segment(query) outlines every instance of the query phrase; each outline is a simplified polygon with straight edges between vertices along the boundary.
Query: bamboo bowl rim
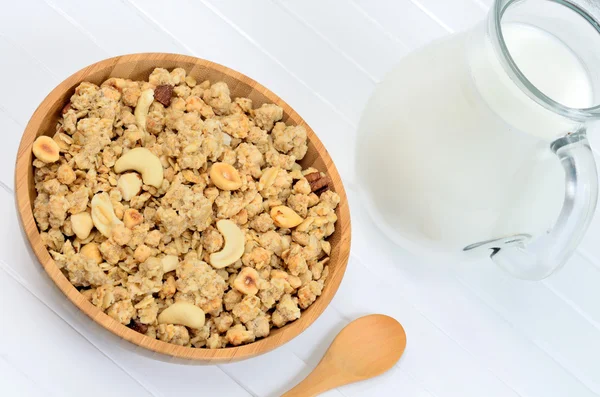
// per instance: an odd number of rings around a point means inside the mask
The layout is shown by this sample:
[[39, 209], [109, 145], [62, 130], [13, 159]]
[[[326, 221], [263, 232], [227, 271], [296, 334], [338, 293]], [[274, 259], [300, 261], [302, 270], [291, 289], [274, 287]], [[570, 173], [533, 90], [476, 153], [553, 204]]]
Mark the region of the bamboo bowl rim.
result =
[[[300, 334], [318, 318], [330, 303], [338, 288], [345, 272], [350, 252], [351, 232], [350, 216], [346, 194], [338, 172], [329, 154], [310, 126], [285, 102], [271, 91], [252, 79], [230, 68], [202, 59], [184, 55], [160, 53], [142, 53], [119, 56], [103, 60], [86, 67], [67, 78], [49, 93], [33, 114], [25, 129], [17, 155], [15, 175], [15, 191], [17, 208], [22, 229], [34, 254], [49, 276], [67, 298], [85, 314], [108, 331], [127, 341], [157, 353], [202, 363], [232, 362], [263, 354], [283, 345]], [[265, 102], [275, 103], [284, 109], [284, 121], [305, 126], [308, 135], [309, 153], [314, 152], [314, 160], [323, 162], [326, 169], [320, 169], [329, 175], [333, 183], [333, 190], [342, 198], [336, 211], [338, 218], [334, 234], [336, 242], [332, 246], [331, 259], [329, 263], [330, 273], [321, 296], [307, 309], [302, 311], [301, 317], [279, 329], [274, 328], [269, 336], [247, 345], [217, 349], [183, 347], [158, 340], [139, 333], [113, 319], [88, 301], [70, 282], [58, 267], [43, 243], [32, 213], [33, 201], [36, 193], [33, 184], [32, 143], [40, 135], [53, 135], [54, 127], [45, 129], [43, 125], [57, 121], [58, 114], [78, 84], [90, 78], [129, 77], [134, 73], [149, 75], [153, 67], [183, 67], [190, 74], [205, 72], [219, 74], [223, 79], [239, 83], [233, 87], [228, 82], [233, 98], [240, 89], [249, 89], [257, 95], [264, 97]], [[143, 67], [136, 69], [139, 64], [148, 65]]]

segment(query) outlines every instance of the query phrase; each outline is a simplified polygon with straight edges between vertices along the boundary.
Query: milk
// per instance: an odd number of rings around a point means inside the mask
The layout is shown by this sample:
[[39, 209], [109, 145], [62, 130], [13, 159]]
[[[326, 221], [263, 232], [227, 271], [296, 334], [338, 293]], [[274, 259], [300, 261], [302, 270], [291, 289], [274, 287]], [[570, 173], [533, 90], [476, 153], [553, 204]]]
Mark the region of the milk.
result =
[[[364, 112], [359, 128], [359, 141], [357, 147], [357, 178], [372, 217], [389, 237], [405, 247], [424, 253], [459, 253], [470, 244], [517, 234], [539, 235], [552, 226], [560, 211], [564, 196], [564, 171], [549, 145], [556, 138], [581, 127], [535, 102], [510, 79], [483, 34], [476, 40], [469, 34], [460, 34], [438, 42], [408, 56], [378, 85]], [[584, 108], [592, 105], [593, 95], [588, 73], [576, 55], [556, 38], [532, 26], [512, 23], [502, 25], [507, 45], [517, 65], [537, 88], [552, 99], [566, 106]]]

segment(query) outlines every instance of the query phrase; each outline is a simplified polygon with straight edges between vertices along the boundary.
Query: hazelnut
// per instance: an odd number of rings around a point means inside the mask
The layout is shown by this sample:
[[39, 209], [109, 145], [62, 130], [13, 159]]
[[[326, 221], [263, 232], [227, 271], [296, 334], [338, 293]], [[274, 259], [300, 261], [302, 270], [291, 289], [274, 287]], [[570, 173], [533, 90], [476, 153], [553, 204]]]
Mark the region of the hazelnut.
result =
[[129, 209], [125, 210], [123, 217], [123, 221], [126, 227], [131, 229], [136, 226], [139, 225], [143, 222], [143, 215], [139, 213], [139, 211], [135, 209]]
[[34, 156], [39, 160], [45, 163], [53, 163], [58, 161], [60, 153], [60, 149], [57, 143], [51, 138], [47, 136], [40, 136], [34, 141], [32, 149]]
[[99, 246], [95, 243], [89, 243], [85, 245], [80, 249], [80, 254], [86, 257], [86, 258], [93, 259], [97, 265], [103, 262], [103, 259], [99, 249]]
[[219, 163], [214, 163], [211, 167], [209, 174], [211, 180], [218, 188], [222, 190], [226, 190], [230, 191], [239, 189], [242, 185], [242, 181], [238, 172], [232, 165], [226, 163], [218, 162]]
[[234, 288], [243, 293], [249, 295], [253, 295], [257, 294], [259, 289], [258, 285], [260, 278], [258, 273], [255, 269], [248, 267], [243, 268], [235, 279], [233, 285]]

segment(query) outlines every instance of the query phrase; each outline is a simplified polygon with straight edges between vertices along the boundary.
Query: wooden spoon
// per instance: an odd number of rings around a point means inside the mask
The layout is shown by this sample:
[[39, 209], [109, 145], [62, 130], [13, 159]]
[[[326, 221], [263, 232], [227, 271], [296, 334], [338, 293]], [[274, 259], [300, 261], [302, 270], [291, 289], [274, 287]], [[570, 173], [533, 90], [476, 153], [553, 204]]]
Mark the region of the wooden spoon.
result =
[[371, 378], [380, 375], [390, 369], [399, 359], [405, 350], [406, 342], [406, 334], [401, 324], [389, 316], [374, 314], [357, 319], [350, 323], [338, 334], [318, 365], [302, 382], [281, 397], [312, 397], [339, 386]]

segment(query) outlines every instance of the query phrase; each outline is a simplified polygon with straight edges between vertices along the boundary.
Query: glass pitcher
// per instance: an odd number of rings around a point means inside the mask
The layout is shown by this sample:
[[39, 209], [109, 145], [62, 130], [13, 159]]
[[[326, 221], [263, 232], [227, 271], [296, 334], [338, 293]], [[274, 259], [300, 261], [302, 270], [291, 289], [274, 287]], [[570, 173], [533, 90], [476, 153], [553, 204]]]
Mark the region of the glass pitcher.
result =
[[597, 201], [598, 179], [595, 161], [586, 136], [600, 116], [600, 2], [590, 0], [496, 0], [486, 20], [474, 29], [435, 42], [405, 57], [376, 88], [365, 109], [359, 127], [357, 151], [357, 181], [372, 218], [389, 237], [408, 249], [447, 260], [451, 257], [488, 256], [518, 278], [543, 279], [565, 263], [581, 240], [592, 218]]

